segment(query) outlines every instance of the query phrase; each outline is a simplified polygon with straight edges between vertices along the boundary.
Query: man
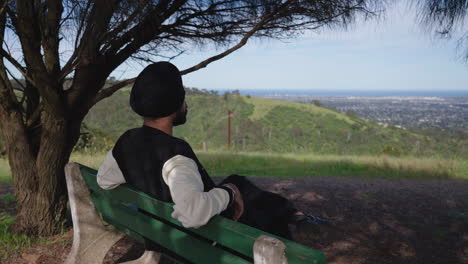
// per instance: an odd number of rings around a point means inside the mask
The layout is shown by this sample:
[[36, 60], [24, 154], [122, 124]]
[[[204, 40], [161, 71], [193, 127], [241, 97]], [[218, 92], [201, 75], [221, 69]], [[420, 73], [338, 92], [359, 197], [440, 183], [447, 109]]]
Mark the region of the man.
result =
[[[216, 185], [201, 164], [188, 143], [181, 139], [172, 136], [173, 127], [186, 123], [187, 107], [180, 71], [169, 62], [158, 62], [145, 68], [137, 78], [131, 91], [130, 100], [131, 109], [144, 118], [144, 126], [126, 131], [118, 140], [113, 148], [107, 155], [98, 172], [97, 181], [103, 189], [112, 189], [123, 183], [127, 183], [160, 200], [175, 203], [172, 217], [180, 221], [184, 227], [199, 227], [207, 223], [212, 216], [221, 214], [232, 219], [275, 234], [290, 238], [288, 223], [308, 222], [311, 218], [296, 210], [288, 200], [276, 194], [260, 190], [244, 177], [233, 175], [224, 180], [221, 185]], [[243, 196], [247, 197], [245, 214]]]
[[97, 180], [99, 185], [105, 189], [112, 189], [123, 183], [127, 183], [160, 200], [175, 203], [172, 216], [180, 221], [184, 227], [199, 227], [207, 223], [210, 218], [221, 213], [229, 207], [233, 209], [233, 219], [237, 220], [243, 213], [243, 204], [240, 192], [233, 183], [217, 187], [199, 161], [187, 142], [172, 136], [173, 127], [186, 123], [187, 107], [185, 100], [185, 94], [180, 73], [175, 66], [167, 62], [158, 62], [145, 68], [137, 78], [132, 89], [130, 97], [130, 105], [135, 112], [144, 117], [144, 123], [142, 127], [129, 130], [120, 137], [113, 148], [106, 157], [98, 172]]

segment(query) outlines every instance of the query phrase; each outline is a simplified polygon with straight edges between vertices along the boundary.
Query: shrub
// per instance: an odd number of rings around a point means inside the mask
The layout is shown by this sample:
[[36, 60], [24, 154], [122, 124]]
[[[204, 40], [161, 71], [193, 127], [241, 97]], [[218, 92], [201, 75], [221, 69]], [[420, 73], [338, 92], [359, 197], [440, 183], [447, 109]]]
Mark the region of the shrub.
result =
[[401, 151], [398, 147], [387, 145], [386, 144], [380, 153], [380, 155], [385, 155], [397, 157], [401, 156]]

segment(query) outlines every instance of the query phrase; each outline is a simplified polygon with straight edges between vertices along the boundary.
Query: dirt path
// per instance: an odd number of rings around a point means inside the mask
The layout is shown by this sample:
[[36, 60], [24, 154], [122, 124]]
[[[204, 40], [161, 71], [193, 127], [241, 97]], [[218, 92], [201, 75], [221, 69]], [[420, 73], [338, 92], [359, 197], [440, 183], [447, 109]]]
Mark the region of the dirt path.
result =
[[[468, 181], [454, 180], [392, 180], [347, 178], [317, 178], [286, 180], [260, 178], [252, 179], [259, 187], [279, 193], [292, 200], [300, 210], [319, 216], [333, 218], [335, 228], [323, 228], [319, 235], [306, 234], [293, 231], [294, 239], [298, 242], [324, 252], [329, 263], [341, 264], [408, 263], [468, 263]], [[106, 263], [114, 263], [118, 260], [130, 259], [137, 256], [143, 250], [139, 245], [132, 245], [131, 239], [125, 239], [114, 246], [107, 256]], [[43, 255], [37, 263], [55, 263], [52, 259], [60, 263], [63, 256], [54, 255], [54, 257]], [[8, 263], [27, 263], [20, 256]], [[44, 252], [44, 248], [30, 249], [25, 253]], [[54, 245], [47, 245], [50, 252], [58, 252], [53, 249]], [[66, 248], [59, 251], [66, 253]], [[63, 242], [59, 246], [63, 248]]]
[[468, 263], [468, 181], [446, 180], [381, 180], [346, 178], [315, 178], [311, 179], [283, 180], [254, 179], [259, 186], [284, 195], [295, 202], [298, 208], [312, 214], [334, 218], [337, 229], [324, 230], [318, 236], [314, 236], [295, 233], [295, 240], [324, 252], [329, 263], [456, 263]]

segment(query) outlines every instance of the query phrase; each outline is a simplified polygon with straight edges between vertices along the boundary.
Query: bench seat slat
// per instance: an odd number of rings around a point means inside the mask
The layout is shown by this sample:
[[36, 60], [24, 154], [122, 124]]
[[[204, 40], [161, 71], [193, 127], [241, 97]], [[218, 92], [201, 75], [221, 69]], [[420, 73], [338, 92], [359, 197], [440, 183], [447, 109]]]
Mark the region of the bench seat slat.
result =
[[92, 194], [95, 205], [102, 214], [105, 219], [112, 218], [112, 222], [122, 226], [127, 226], [133, 232], [146, 237], [162, 245], [162, 246], [196, 264], [216, 263], [223, 264], [248, 264], [249, 262], [237, 256], [231, 254], [221, 249], [212, 246], [208, 243], [197, 239], [183, 232], [157, 220], [125, 206], [119, 204], [115, 204], [108, 200], [95, 194]]
[[[280, 239], [286, 244], [286, 249], [285, 253], [290, 264], [314, 263], [326, 263], [323, 253], [286, 239], [262, 231], [220, 216], [216, 216], [209, 220], [208, 224], [197, 229], [191, 228], [187, 228], [192, 232], [217, 242], [242, 254], [253, 259], [253, 252], [252, 250], [255, 239], [261, 235], [266, 235]], [[123, 185], [115, 189], [106, 191], [102, 189], [97, 185], [96, 178], [96, 171], [83, 165], [81, 169], [85, 181], [93, 192], [103, 197], [106, 197], [114, 202], [119, 201], [123, 203], [131, 203], [141, 209], [157, 216], [179, 226], [182, 226], [179, 221], [171, 217], [173, 204], [159, 201], [140, 191], [134, 189], [127, 185]]]

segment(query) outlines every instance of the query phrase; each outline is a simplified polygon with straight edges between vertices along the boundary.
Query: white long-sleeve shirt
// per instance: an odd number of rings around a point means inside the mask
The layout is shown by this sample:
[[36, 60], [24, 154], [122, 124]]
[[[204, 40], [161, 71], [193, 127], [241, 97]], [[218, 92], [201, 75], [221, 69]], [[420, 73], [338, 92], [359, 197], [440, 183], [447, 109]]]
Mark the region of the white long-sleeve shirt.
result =
[[[226, 190], [219, 188], [214, 188], [208, 192], [204, 192], [204, 186], [195, 161], [179, 154], [164, 162], [162, 174], [164, 182], [168, 185], [174, 204], [174, 210], [171, 216], [181, 222], [183, 226], [187, 228], [191, 227], [196, 228], [206, 224], [212, 216], [219, 214], [226, 209], [229, 203], [229, 195]], [[98, 170], [97, 181], [98, 185], [104, 189], [112, 189], [126, 182], [122, 172], [112, 154], [112, 149], [107, 155], [103, 163]]]

